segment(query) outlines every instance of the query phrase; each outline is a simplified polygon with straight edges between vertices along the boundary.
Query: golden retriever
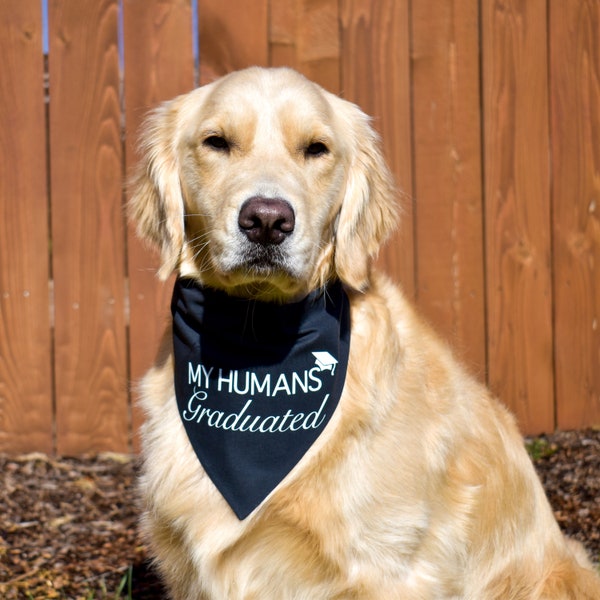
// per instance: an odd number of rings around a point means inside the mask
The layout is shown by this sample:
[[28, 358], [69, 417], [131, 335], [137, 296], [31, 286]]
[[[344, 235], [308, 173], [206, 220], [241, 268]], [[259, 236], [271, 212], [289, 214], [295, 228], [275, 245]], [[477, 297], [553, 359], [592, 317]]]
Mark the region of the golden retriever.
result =
[[[581, 548], [562, 536], [511, 416], [457, 361], [389, 280], [371, 269], [372, 260], [396, 224], [395, 191], [368, 117], [354, 105], [331, 94], [289, 69], [250, 68], [227, 76], [160, 106], [149, 116], [142, 143], [143, 160], [133, 178], [129, 214], [140, 236], [160, 249], [162, 279], [174, 272], [204, 289], [243, 301], [283, 306], [299, 302], [310, 293], [342, 285], [350, 306], [351, 340], [343, 392], [329, 422], [283, 479], [246, 515], [236, 515], [194, 452], [175, 399], [173, 341], [169, 329], [157, 362], [139, 385], [147, 419], [142, 431], [144, 466], [140, 484], [144, 503], [143, 527], [157, 564], [174, 600], [468, 599], [473, 600], [600, 599], [600, 584]], [[224, 414], [207, 411], [205, 416], [215, 427]]]

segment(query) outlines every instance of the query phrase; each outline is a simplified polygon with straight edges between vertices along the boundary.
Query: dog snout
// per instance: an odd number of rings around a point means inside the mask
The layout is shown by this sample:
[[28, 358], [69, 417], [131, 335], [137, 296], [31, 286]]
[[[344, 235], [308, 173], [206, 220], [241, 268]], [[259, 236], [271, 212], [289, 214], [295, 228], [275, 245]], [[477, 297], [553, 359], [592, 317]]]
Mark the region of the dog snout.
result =
[[279, 198], [266, 198], [257, 196], [250, 198], [244, 202], [239, 212], [238, 221], [239, 227], [251, 242], [263, 245], [279, 245], [294, 231], [295, 223], [295, 216], [292, 206], [286, 201]]

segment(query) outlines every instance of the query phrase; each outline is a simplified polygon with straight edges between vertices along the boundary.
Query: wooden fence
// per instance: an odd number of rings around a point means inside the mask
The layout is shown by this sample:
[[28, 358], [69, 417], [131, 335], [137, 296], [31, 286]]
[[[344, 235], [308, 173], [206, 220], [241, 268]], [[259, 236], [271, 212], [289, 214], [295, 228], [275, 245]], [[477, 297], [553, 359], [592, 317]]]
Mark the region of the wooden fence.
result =
[[600, 0], [192, 0], [108, 0], [48, 0], [48, 56], [44, 54], [41, 0], [2, 0], [0, 6], [0, 450], [15, 452], [34, 450], [72, 454], [103, 450], [128, 451], [136, 448], [135, 433], [142, 417], [133, 405], [128, 382], [139, 377], [150, 364], [165, 321], [170, 289], [155, 282], [155, 259], [139, 245], [122, 217], [124, 172], [135, 163], [135, 135], [145, 111], [158, 102], [246, 65], [291, 65], [334, 92], [362, 105], [382, 134], [387, 157], [402, 189], [405, 209], [402, 228], [380, 260], [468, 364], [516, 412], [524, 432], [600, 426]]

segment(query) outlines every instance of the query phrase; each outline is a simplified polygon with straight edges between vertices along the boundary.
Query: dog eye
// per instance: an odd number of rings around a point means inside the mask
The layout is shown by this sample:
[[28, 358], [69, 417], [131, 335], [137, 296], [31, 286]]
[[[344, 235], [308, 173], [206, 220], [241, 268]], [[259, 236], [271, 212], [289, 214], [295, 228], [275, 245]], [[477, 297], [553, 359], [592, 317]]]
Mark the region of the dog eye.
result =
[[305, 156], [316, 157], [321, 156], [329, 153], [329, 150], [325, 144], [321, 142], [313, 142], [306, 147], [305, 152]]
[[210, 148], [221, 151], [227, 151], [230, 147], [228, 142], [223, 136], [212, 135], [204, 140], [203, 145]]

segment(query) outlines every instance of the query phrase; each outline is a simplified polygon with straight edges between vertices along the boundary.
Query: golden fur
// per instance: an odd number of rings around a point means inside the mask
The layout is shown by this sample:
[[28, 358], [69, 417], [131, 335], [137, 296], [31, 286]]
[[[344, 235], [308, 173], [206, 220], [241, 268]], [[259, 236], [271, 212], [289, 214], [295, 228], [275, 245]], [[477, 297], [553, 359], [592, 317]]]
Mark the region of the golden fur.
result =
[[[175, 271], [230, 293], [281, 302], [297, 298], [337, 276], [345, 284], [351, 301], [352, 336], [348, 373], [339, 407], [323, 434], [276, 490], [245, 521], [238, 520], [202, 469], [186, 437], [174, 399], [171, 340], [167, 334], [158, 361], [141, 383], [142, 403], [148, 417], [143, 430], [144, 473], [140, 482], [145, 505], [143, 525], [161, 573], [176, 600], [467, 599], [472, 600], [599, 599], [600, 585], [581, 549], [567, 541], [559, 530], [511, 416], [457, 362], [392, 283], [370, 269], [371, 260], [395, 224], [394, 190], [368, 118], [355, 106], [324, 91], [289, 69], [250, 69], [233, 74], [160, 106], [150, 117], [143, 142], [144, 158], [134, 179], [129, 211], [141, 237], [160, 248], [162, 278]], [[284, 198], [295, 210], [296, 230], [281, 246], [284, 258], [280, 269], [247, 269], [243, 262], [248, 242], [237, 226], [241, 203], [254, 196]], [[314, 143], [325, 145], [326, 152], [309, 152]]]

